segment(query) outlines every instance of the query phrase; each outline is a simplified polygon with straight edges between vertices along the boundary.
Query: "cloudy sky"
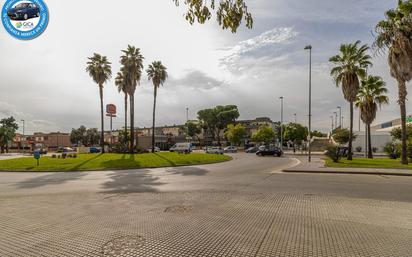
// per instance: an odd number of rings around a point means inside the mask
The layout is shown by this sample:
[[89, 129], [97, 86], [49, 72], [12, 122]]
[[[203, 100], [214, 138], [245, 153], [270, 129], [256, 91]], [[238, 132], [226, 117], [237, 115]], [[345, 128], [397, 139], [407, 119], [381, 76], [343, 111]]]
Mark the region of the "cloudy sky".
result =
[[[206, 25], [189, 25], [183, 18], [184, 6], [176, 7], [171, 0], [121, 0], [117, 1], [77, 0], [67, 1], [45, 0], [50, 12], [49, 26], [43, 35], [31, 41], [20, 41], [13, 38], [0, 26], [0, 117], [12, 115], [19, 119], [26, 119], [26, 131], [68, 131], [73, 127], [84, 125], [91, 127], [99, 127], [99, 106], [98, 89], [85, 72], [86, 58], [95, 52], [108, 56], [112, 63], [114, 73], [118, 72], [120, 51], [130, 44], [140, 47], [145, 59], [145, 67], [154, 60], [160, 60], [167, 66], [170, 77], [158, 94], [157, 125], [180, 124], [186, 120], [186, 107], [190, 107], [190, 118], [195, 118], [198, 110], [216, 105], [235, 104], [239, 106], [242, 120], [265, 116], [280, 120], [280, 107], [279, 96], [285, 96], [285, 120], [292, 121], [295, 112], [299, 122], [307, 123], [308, 71], [308, 52], [303, 50], [305, 45], [312, 43], [314, 68], [313, 79], [313, 126], [326, 132], [330, 127], [330, 116], [339, 104], [344, 107], [345, 124], [348, 123], [348, 105], [344, 100], [340, 89], [335, 87], [329, 75], [330, 66], [327, 58], [337, 53], [340, 44], [361, 40], [365, 43], [373, 42], [372, 32], [375, 25], [383, 17], [384, 11], [395, 6], [397, 0], [246, 0], [254, 18], [254, 29], [240, 28], [237, 34], [221, 30], [213, 19]], [[387, 82], [391, 97], [391, 105], [383, 108], [378, 115], [376, 123], [398, 117], [396, 82], [389, 75], [385, 55], [374, 57], [374, 67], [371, 72], [384, 78]], [[151, 85], [145, 75], [136, 93], [135, 113], [138, 126], [150, 126], [153, 97]], [[123, 96], [119, 94], [112, 79], [104, 88], [104, 102], [118, 105], [119, 117], [114, 121], [115, 128], [123, 125]], [[6, 0], [0, 0], [1, 7]]]

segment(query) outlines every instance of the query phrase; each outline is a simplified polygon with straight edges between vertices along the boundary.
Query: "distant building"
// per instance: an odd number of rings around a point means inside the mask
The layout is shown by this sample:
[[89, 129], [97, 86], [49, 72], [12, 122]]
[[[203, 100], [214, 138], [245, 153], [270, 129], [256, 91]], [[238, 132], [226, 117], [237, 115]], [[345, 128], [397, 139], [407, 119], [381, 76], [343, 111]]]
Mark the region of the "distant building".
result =
[[23, 147], [32, 149], [36, 146], [46, 148], [51, 150], [56, 149], [60, 147], [64, 147], [71, 146], [70, 137], [69, 133], [56, 132], [48, 133], [37, 132], [32, 135], [23, 135], [17, 132], [12, 144], [12, 148], [16, 149], [23, 148]]

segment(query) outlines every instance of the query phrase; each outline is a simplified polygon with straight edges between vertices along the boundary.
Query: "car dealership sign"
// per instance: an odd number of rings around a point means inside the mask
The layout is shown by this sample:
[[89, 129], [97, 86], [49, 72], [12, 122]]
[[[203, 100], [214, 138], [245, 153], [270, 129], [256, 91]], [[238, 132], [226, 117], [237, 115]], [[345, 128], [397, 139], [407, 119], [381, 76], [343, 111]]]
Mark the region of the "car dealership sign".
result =
[[117, 112], [116, 105], [112, 104], [107, 104], [106, 107], [106, 113], [112, 115], [116, 115]]
[[43, 0], [7, 0], [3, 6], [1, 14], [1, 19], [4, 27], [9, 34], [14, 37], [21, 40], [29, 40], [33, 39], [37, 37], [44, 32], [48, 24], [49, 18], [49, 14], [48, 9], [46, 5]]

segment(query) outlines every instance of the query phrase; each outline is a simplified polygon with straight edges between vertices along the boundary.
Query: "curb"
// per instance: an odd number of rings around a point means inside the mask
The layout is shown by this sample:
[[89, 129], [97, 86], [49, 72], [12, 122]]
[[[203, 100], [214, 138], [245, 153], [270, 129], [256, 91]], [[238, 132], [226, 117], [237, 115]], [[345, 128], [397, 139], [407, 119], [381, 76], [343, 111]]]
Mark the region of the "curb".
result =
[[359, 170], [361, 171], [339, 170], [310, 170], [290, 169], [285, 169], [281, 171], [287, 173], [302, 173], [323, 174], [345, 174], [366, 175], [377, 175], [398, 176], [411, 176], [412, 178], [412, 174], [411, 172], [407, 173], [397, 172], [374, 171], [365, 171]]

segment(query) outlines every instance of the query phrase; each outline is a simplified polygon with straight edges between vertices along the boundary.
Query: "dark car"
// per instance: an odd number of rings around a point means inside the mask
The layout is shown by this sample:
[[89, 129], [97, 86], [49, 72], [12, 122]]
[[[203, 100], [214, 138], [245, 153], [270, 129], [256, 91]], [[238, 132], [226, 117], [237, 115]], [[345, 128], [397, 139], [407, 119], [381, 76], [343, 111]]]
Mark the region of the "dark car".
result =
[[261, 156], [277, 156], [279, 157], [283, 155], [283, 151], [280, 148], [276, 147], [267, 147], [259, 149], [256, 153], [256, 155]]
[[90, 147], [90, 148], [89, 152], [92, 153], [100, 153], [101, 151], [102, 150], [98, 147]]
[[259, 147], [255, 146], [254, 147], [250, 147], [245, 150], [246, 153], [256, 153], [259, 149]]
[[13, 20], [21, 20], [19, 19], [27, 20], [34, 17], [39, 17], [40, 15], [40, 9], [36, 4], [32, 3], [21, 3], [10, 9], [7, 12], [8, 17]]

